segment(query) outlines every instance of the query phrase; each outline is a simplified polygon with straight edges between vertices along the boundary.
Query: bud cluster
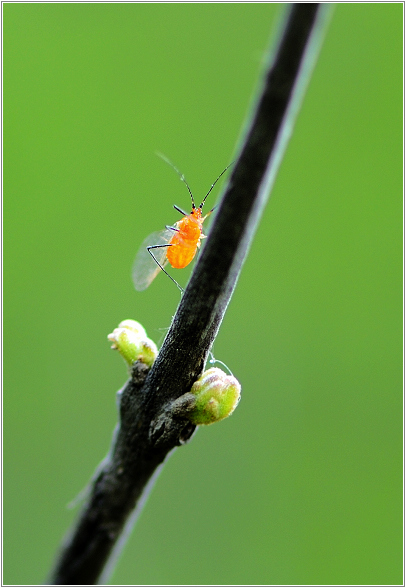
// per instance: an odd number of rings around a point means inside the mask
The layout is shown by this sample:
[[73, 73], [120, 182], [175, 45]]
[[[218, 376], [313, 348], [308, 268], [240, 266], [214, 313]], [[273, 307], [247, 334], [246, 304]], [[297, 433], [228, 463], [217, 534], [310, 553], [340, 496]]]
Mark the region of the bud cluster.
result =
[[240, 401], [241, 389], [241, 385], [235, 377], [226, 374], [220, 368], [211, 368], [202, 374], [202, 375], [193, 385], [190, 393], [194, 395], [196, 399], [195, 405], [189, 416], [190, 421], [196, 425], [211, 424], [221, 420], [231, 415]]
[[118, 327], [112, 333], [107, 336], [108, 340], [112, 342], [111, 349], [117, 349], [124, 359], [130, 368], [135, 361], [140, 361], [151, 367], [156, 358], [158, 351], [156, 344], [148, 337], [144, 328], [140, 323], [134, 320], [129, 319], [121, 322]]

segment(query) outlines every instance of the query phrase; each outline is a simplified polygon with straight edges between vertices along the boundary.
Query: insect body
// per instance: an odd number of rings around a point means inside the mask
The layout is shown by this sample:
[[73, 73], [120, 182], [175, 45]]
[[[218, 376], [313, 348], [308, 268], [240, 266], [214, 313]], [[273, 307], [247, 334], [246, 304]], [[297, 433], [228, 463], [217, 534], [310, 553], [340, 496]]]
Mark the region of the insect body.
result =
[[200, 244], [200, 240], [205, 237], [202, 231], [204, 221], [210, 213], [202, 218], [202, 209], [200, 208], [193, 208], [191, 213], [176, 223], [174, 234], [169, 244], [166, 255], [171, 266], [175, 268], [181, 269], [187, 266], [193, 259]]
[[183, 215], [182, 219], [176, 222], [174, 226], [167, 226], [165, 230], [153, 233], [143, 242], [139, 250], [134, 263], [132, 276], [136, 290], [141, 291], [147, 288], [159, 272], [162, 269], [183, 293], [181, 286], [165, 271], [164, 267], [168, 262], [173, 268], [182, 269], [191, 263], [200, 245], [201, 239], [206, 237], [203, 233], [203, 223], [212, 211], [202, 217], [202, 209], [206, 199], [219, 179], [229, 167], [225, 168], [212, 185], [199, 207], [195, 206], [193, 195], [184, 177], [174, 165], [162, 155], [161, 157], [173, 167], [187, 187], [192, 201], [192, 212], [188, 215], [175, 205], [174, 208]]

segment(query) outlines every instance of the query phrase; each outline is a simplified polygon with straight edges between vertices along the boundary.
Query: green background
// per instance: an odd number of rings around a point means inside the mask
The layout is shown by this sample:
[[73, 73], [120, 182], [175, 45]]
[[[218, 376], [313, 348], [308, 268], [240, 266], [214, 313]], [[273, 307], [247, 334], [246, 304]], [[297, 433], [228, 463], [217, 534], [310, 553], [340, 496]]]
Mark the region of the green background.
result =
[[[117, 584], [397, 584], [402, 577], [402, 4], [338, 4], [271, 197], [214, 347], [216, 357], [227, 363], [242, 384], [243, 400], [231, 419], [199, 431], [190, 444], [175, 451], [165, 466], [111, 580]], [[162, 274], [144, 293], [134, 291], [130, 275], [134, 256], [143, 238], [180, 218], [172, 206], [190, 207], [187, 191], [170, 168], [153, 154], [159, 149], [183, 170], [198, 200], [232, 158], [281, 7], [275, 4], [16, 4], [4, 6], [4, 583], [43, 583], [62, 537], [77, 514], [65, 507], [85, 485], [107, 451], [116, 420], [115, 393], [127, 379], [123, 361], [108, 348], [107, 336], [122, 319], [137, 318], [156, 342], [160, 342], [180, 299], [176, 287]], [[189, 270], [175, 270], [176, 278], [185, 284]], [[216, 201], [218, 190], [209, 197], [209, 207]]]

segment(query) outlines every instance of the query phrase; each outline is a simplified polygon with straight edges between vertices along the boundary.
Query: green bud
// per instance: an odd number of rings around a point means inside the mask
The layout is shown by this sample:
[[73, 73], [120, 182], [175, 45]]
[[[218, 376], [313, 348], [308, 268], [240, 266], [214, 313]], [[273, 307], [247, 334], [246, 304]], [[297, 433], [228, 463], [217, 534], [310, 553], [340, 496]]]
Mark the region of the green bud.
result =
[[137, 321], [130, 319], [128, 319], [123, 321], [119, 323], [119, 328], [125, 328], [130, 330], [133, 332], [141, 338], [145, 338], [147, 336], [144, 327]]
[[117, 349], [125, 360], [130, 368], [134, 362], [138, 360], [151, 367], [155, 360], [158, 353], [157, 347], [153, 341], [147, 337], [146, 332], [142, 325], [136, 321], [130, 319], [121, 322], [118, 328], [114, 329], [113, 333], [109, 334], [107, 338], [113, 343], [111, 349]]
[[211, 424], [230, 416], [240, 401], [241, 386], [237, 379], [226, 374], [220, 368], [211, 368], [205, 372], [194, 384], [190, 392], [195, 396], [196, 400], [195, 406], [189, 415], [190, 421], [196, 425]]

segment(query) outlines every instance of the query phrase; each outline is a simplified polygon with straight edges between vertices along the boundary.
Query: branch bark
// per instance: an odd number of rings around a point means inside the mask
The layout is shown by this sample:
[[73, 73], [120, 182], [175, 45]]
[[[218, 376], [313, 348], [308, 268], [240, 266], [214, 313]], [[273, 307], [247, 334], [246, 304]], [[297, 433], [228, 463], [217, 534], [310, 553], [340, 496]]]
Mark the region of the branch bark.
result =
[[272, 61], [265, 76], [246, 136], [213, 223], [209, 236], [155, 363], [150, 371], [140, 361], [134, 364], [131, 378], [119, 394], [120, 419], [110, 453], [100, 466], [91, 484], [90, 494], [76, 525], [62, 547], [50, 583], [70, 585], [97, 583], [108, 559], [120, 552], [122, 539], [117, 547], [116, 542], [139, 508], [149, 490], [154, 472], [173, 448], [188, 441], [196, 428], [187, 418], [190, 399], [188, 392], [203, 370], [207, 356], [216, 336], [235, 286], [289, 137], [309, 77], [320, 47], [327, 20], [328, 5], [302, 3], [289, 5]]

